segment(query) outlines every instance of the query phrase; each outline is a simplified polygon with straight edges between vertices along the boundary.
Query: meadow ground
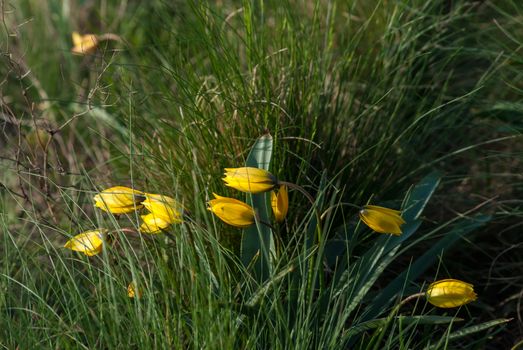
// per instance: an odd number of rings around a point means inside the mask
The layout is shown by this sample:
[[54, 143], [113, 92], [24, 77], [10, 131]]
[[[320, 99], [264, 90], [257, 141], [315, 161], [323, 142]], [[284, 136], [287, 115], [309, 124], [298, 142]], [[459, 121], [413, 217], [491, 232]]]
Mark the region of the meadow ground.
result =
[[[0, 345], [6, 349], [174, 349], [523, 349], [523, 245], [521, 238], [523, 215], [523, 4], [518, 0], [279, 0], [161, 1], [0, 0], [2, 19], [0, 49]], [[246, 179], [231, 171], [223, 183], [224, 169], [246, 166], [267, 169], [272, 175], [260, 176], [260, 194], [242, 188]], [[477, 297], [475, 301], [467, 284], [444, 285], [445, 301], [461, 306], [443, 309], [431, 296], [430, 282], [451, 278], [472, 284]], [[281, 196], [274, 215], [271, 190], [283, 192], [282, 182], [288, 182], [288, 202]], [[131, 187], [141, 192], [110, 194], [102, 191], [115, 186]], [[361, 215], [360, 208], [368, 204], [401, 210], [401, 226], [397, 214], [367, 207]], [[246, 202], [242, 205], [230, 199], [213, 201], [213, 193]], [[81, 245], [77, 234], [96, 231]], [[400, 226], [401, 234], [389, 234]]]

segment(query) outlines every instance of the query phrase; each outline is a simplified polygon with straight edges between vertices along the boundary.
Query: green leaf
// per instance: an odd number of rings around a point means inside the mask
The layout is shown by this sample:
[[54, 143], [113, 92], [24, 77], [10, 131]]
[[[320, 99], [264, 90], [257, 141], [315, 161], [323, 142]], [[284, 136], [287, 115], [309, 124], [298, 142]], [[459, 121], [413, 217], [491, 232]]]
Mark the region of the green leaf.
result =
[[273, 143], [273, 137], [268, 133], [259, 137], [253, 146], [247, 158], [245, 165], [249, 167], [254, 167], [263, 169], [269, 171], [270, 162], [272, 157]]
[[[417, 324], [421, 325], [426, 324], [443, 324], [461, 321], [464, 320], [459, 318], [448, 316], [422, 316], [397, 316], [392, 319], [398, 321], [405, 325], [413, 324]], [[385, 326], [388, 322], [392, 321], [388, 318], [381, 318], [363, 322], [349, 328], [344, 336], [346, 337], [350, 337], [362, 332], [381, 327]]]
[[431, 346], [427, 348], [427, 350], [440, 348], [442, 342], [448, 342], [485, 330], [511, 321], [513, 319], [496, 319], [498, 320], [493, 320], [476, 325], [464, 328], [451, 333], [446, 337], [442, 338], [438, 343]]
[[406, 203], [407, 203], [402, 213], [402, 216], [406, 222], [410, 221], [419, 218], [419, 217], [438, 186], [441, 180], [441, 173], [437, 171], [433, 171], [433, 172], [423, 178], [413, 189], [407, 197]]
[[421, 224], [421, 220], [418, 219], [429, 200], [440, 182], [440, 174], [437, 172], [433, 172], [421, 180], [413, 189], [407, 197], [406, 202], [405, 209], [402, 215], [406, 222], [402, 227], [403, 232], [400, 236], [382, 235], [376, 240], [376, 244], [363, 255], [350, 269], [344, 270], [337, 270], [335, 276], [332, 287], [336, 289], [335, 295], [348, 292], [348, 306], [345, 314], [347, 315], [359, 306], [361, 301], [384, 270], [396, 257], [396, 255], [403, 242], [414, 234]]
[[451, 333], [448, 338], [449, 340], [453, 340], [461, 338], [493, 327], [499, 325], [510, 322], [513, 319], [496, 319], [498, 320], [493, 320], [476, 325], [464, 328], [457, 331]]
[[[270, 216], [268, 193], [261, 193], [248, 196], [248, 202], [253, 208], [256, 213], [256, 223], [245, 229], [244, 228], [241, 245], [241, 259], [244, 265], [252, 268], [255, 277], [257, 281], [262, 282], [269, 278], [272, 273], [273, 267], [273, 259], [275, 255], [275, 247], [273, 233], [269, 226], [264, 223], [271, 223]], [[265, 134], [256, 141], [247, 158], [245, 166], [254, 167], [269, 170], [273, 146], [273, 137], [269, 134]]]

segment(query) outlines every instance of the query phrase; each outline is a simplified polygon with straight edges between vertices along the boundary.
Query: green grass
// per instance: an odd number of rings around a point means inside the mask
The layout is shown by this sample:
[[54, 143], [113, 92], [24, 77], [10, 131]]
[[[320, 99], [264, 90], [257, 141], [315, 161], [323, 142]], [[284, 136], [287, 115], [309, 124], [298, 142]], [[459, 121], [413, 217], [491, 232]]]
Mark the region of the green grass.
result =
[[[3, 17], [0, 70], [0, 197], [0, 344], [5, 348], [154, 348], [401, 349], [510, 348], [523, 338], [517, 319], [523, 272], [520, 231], [522, 215], [522, 83], [523, 7], [516, 1], [365, 1], [291, 0], [202, 2], [196, 1], [89, 2], [20, 0], [0, 2]], [[315, 198], [313, 206], [298, 191], [291, 191], [287, 222], [272, 229], [261, 224], [244, 231], [224, 225], [205, 208], [213, 192], [251, 202], [261, 210], [263, 198], [246, 196], [223, 185], [223, 168], [243, 166], [260, 136], [271, 133], [270, 171], [281, 179], [301, 185]], [[118, 184], [178, 198], [190, 212], [190, 218], [161, 235], [142, 235], [125, 231], [140, 226], [139, 213], [114, 217], [93, 207], [92, 197], [99, 191]], [[401, 305], [400, 301], [423, 290], [431, 281], [451, 276], [474, 284], [479, 300], [460, 309], [438, 310], [420, 298]], [[407, 222], [401, 237], [375, 234], [358, 222], [357, 211], [343, 203], [370, 203], [402, 209]], [[101, 254], [90, 258], [62, 248], [70, 236], [99, 227], [111, 229], [116, 242]], [[123, 40], [103, 42], [93, 55], [72, 56], [71, 32], [117, 34]], [[274, 258], [252, 261], [240, 245], [256, 244], [256, 234], [272, 237]], [[126, 288], [134, 280], [143, 291], [143, 298], [129, 299]], [[314, 210], [325, 214], [319, 226]]]

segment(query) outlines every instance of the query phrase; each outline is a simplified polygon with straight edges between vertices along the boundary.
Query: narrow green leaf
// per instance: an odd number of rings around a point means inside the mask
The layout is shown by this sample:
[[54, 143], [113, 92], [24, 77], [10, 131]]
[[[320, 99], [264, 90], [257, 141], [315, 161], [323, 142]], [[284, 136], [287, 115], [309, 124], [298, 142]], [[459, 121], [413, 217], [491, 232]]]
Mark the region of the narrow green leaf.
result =
[[511, 348], [510, 350], [516, 350], [520, 349], [519, 350], [523, 349], [523, 340], [521, 340], [512, 347]]
[[438, 186], [441, 180], [441, 172], [435, 171], [428, 175], [423, 178], [413, 189], [410, 193], [407, 198], [407, 203], [402, 213], [402, 216], [406, 222], [419, 218], [419, 217], [430, 199]]
[[[423, 325], [424, 324], [443, 324], [461, 321], [464, 319], [448, 316], [420, 316], [397, 316], [392, 319], [394, 319], [404, 324], [404, 325], [415, 324]], [[386, 325], [386, 324], [391, 321], [387, 318], [381, 318], [377, 319], [366, 321], [353, 326], [349, 328], [344, 336], [349, 337], [353, 336], [359, 333], [372, 329], [378, 328]]]
[[475, 333], [509, 322], [513, 319], [496, 319], [498, 320], [493, 320], [476, 325], [464, 328], [457, 331], [451, 333], [448, 338], [450, 340], [455, 340]]
[[443, 338], [439, 342], [428, 347], [427, 350], [436, 349], [440, 347], [442, 342], [449, 342], [476, 333], [511, 321], [513, 319], [496, 319], [498, 320], [493, 320], [476, 325], [464, 328], [458, 330], [449, 334], [448, 336]]

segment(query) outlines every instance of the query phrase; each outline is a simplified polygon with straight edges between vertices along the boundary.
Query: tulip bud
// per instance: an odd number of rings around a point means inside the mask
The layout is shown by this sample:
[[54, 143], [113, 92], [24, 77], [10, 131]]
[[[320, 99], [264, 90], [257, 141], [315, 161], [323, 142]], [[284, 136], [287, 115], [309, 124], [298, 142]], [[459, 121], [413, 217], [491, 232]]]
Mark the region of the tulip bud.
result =
[[244, 228], [252, 225], [255, 221], [254, 212], [251, 206], [241, 201], [232, 198], [224, 197], [214, 194], [215, 198], [209, 201], [209, 207], [208, 209], [226, 223], [235, 227]]
[[405, 223], [402, 217], [400, 216], [401, 212], [399, 211], [383, 207], [371, 205], [366, 205], [359, 213], [360, 219], [368, 226], [373, 230], [380, 233], [388, 233], [396, 235], [400, 235], [402, 232], [400, 226]]
[[145, 195], [146, 199], [141, 203], [146, 209], [156, 217], [160, 218], [165, 221], [171, 224], [176, 223], [181, 223], [183, 214], [183, 207], [173, 198], [158, 194], [152, 194], [146, 193]]
[[277, 185], [277, 181], [276, 177], [266, 170], [252, 167], [243, 167], [239, 168], [225, 168], [225, 176], [223, 179], [227, 186], [232, 187], [240, 191], [248, 193], [258, 193], [270, 191]]
[[95, 51], [98, 45], [98, 39], [96, 35], [90, 34], [81, 35], [77, 32], [73, 32], [72, 35], [73, 47], [71, 50], [73, 54], [83, 55], [91, 53]]
[[271, 204], [275, 218], [277, 222], [282, 222], [285, 218], [287, 214], [288, 210], [288, 193], [287, 186], [281, 186], [277, 194], [273, 190], [271, 193]]
[[473, 285], [459, 280], [451, 279], [445, 279], [443, 280], [437, 281], [430, 284], [426, 292], [427, 301], [433, 305], [440, 308], [450, 308], [462, 306], [477, 299], [477, 296], [473, 289]]
[[127, 289], [128, 297], [132, 299], [133, 298], [137, 297], [138, 299], [142, 297], [143, 296], [143, 292], [141, 288], [137, 287], [137, 286], [136, 282], [132, 282], [128, 285]]
[[99, 230], [95, 230], [87, 231], [83, 233], [79, 234], [67, 241], [64, 247], [72, 250], [81, 252], [88, 256], [92, 256], [97, 254], [101, 252], [105, 241], [108, 241], [107, 233], [107, 229], [101, 229]]
[[141, 216], [143, 222], [140, 227], [140, 232], [154, 234], [159, 233], [168, 228], [171, 224], [171, 222], [165, 220], [161, 217], [157, 216], [153, 213]]
[[120, 214], [129, 213], [141, 208], [142, 208], [141, 202], [145, 200], [143, 192], [122, 186], [116, 186], [107, 189], [94, 196], [95, 206], [107, 212], [115, 214]]

